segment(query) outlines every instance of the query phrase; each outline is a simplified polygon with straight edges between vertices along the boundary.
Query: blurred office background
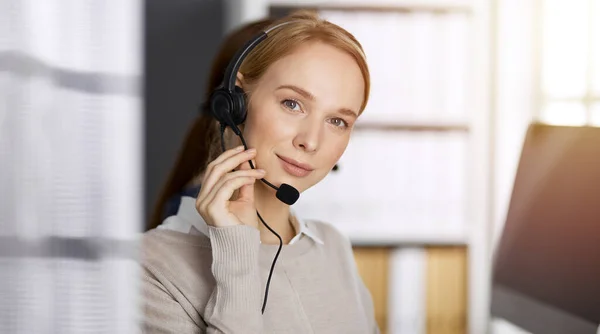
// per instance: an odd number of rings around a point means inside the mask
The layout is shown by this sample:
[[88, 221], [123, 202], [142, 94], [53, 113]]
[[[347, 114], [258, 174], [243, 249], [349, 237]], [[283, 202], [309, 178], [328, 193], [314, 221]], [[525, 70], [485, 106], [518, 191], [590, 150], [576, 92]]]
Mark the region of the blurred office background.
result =
[[493, 253], [504, 228], [522, 147], [530, 123], [600, 127], [600, 3], [596, 0], [180, 0], [44, 0], [0, 0], [0, 283], [0, 333], [131, 333], [138, 322], [135, 244], [204, 93], [209, 64], [224, 34], [240, 24], [270, 15], [279, 16], [299, 8], [310, 9], [355, 34], [365, 48], [372, 75], [372, 96], [337, 170], [304, 194], [296, 207], [301, 216], [331, 221], [353, 241], [357, 264], [375, 302], [376, 316], [383, 334], [528, 333], [515, 323], [491, 313]]

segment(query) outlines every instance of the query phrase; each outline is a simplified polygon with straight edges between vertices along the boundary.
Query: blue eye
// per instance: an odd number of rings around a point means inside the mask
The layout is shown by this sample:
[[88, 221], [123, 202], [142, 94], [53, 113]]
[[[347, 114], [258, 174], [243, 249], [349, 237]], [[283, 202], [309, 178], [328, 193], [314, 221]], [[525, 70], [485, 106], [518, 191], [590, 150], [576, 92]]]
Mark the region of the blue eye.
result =
[[[286, 99], [281, 102], [286, 108], [296, 111], [297, 111], [301, 110], [299, 108], [300, 106], [298, 102], [298, 101], [291, 99]], [[296, 109], [297, 107], [298, 109]]]

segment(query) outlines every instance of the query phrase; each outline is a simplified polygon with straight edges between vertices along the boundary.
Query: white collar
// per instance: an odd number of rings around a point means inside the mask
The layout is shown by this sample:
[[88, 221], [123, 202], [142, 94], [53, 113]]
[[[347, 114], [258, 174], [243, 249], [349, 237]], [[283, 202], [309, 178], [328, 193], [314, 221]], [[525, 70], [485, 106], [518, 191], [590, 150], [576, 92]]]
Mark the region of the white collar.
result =
[[[177, 214], [166, 218], [156, 229], [166, 229], [173, 230], [184, 233], [197, 235], [201, 234], [208, 235], [208, 227], [206, 223], [197, 211], [195, 205], [196, 198], [182, 195]], [[323, 245], [325, 243], [310, 229], [305, 220], [298, 216], [294, 210], [290, 208], [292, 216], [296, 218], [291, 220], [297, 235], [288, 244], [292, 244], [304, 236], [306, 236]]]

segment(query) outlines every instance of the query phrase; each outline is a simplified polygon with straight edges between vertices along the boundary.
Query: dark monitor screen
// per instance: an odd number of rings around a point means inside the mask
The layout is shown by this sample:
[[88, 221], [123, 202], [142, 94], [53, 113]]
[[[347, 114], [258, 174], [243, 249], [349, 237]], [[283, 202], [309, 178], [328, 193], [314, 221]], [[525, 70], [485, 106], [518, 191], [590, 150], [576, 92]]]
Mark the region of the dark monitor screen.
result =
[[492, 315], [506, 320], [533, 333], [591, 333], [595, 334], [600, 320], [600, 128], [559, 126], [532, 124], [527, 131], [514, 183], [512, 195], [503, 231], [496, 248], [493, 273], [492, 300]]

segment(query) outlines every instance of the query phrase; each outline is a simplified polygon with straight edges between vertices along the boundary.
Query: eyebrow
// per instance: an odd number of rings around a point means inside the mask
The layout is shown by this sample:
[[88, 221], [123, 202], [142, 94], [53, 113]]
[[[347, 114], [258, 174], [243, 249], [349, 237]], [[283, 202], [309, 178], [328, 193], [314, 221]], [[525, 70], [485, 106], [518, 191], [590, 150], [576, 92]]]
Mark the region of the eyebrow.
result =
[[[315, 101], [315, 96], [309, 92], [297, 86], [293, 85], [281, 85], [275, 90], [284, 89], [289, 89], [294, 91], [311, 101]], [[356, 113], [350, 109], [346, 108], [342, 108], [338, 110], [340, 111], [339, 112], [345, 115], [356, 118], [358, 117], [357, 113]]]

